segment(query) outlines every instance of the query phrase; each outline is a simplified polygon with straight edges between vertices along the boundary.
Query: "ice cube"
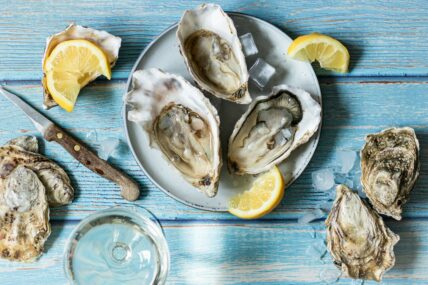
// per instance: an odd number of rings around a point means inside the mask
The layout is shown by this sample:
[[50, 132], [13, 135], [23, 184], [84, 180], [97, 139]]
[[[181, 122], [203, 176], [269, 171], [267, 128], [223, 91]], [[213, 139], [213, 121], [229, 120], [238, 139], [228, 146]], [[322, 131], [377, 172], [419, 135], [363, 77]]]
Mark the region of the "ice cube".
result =
[[239, 38], [242, 45], [243, 50], [246, 57], [257, 54], [258, 52], [258, 50], [253, 37], [251, 33], [247, 33], [245, 34], [240, 36]]
[[342, 272], [335, 268], [326, 268], [328, 269], [323, 269], [320, 273], [320, 279], [326, 284], [331, 284], [337, 282], [340, 277], [341, 273]]
[[313, 258], [320, 260], [324, 257], [327, 251], [326, 245], [325, 244], [323, 240], [317, 239], [309, 246], [308, 246], [305, 252], [306, 254], [307, 255]]
[[127, 153], [127, 146], [120, 139], [116, 138], [108, 138], [106, 139], [99, 141], [98, 156], [107, 161], [110, 157], [117, 158], [121, 157]]
[[262, 59], [258, 58], [249, 71], [250, 77], [256, 84], [260, 89], [263, 89], [269, 81], [276, 71], [274, 67], [270, 65]]
[[312, 172], [312, 182], [315, 189], [318, 190], [325, 191], [330, 189], [334, 186], [335, 182], [333, 171], [329, 168], [324, 168], [326, 169], [322, 169]]
[[324, 212], [320, 209], [315, 209], [310, 211], [309, 211], [304, 214], [300, 217], [298, 219], [298, 224], [307, 224], [313, 221], [324, 217]]
[[344, 184], [346, 182], [347, 178], [345, 174], [339, 173], [335, 173], [334, 175], [334, 179], [335, 183], [340, 184]]
[[97, 142], [98, 138], [97, 137], [97, 132], [94, 130], [92, 130], [86, 134], [86, 140], [92, 142]]
[[349, 173], [353, 168], [355, 164], [357, 158], [357, 154], [355, 151], [347, 150], [339, 150], [337, 153], [338, 162], [340, 167], [339, 166], [339, 171], [342, 173]]

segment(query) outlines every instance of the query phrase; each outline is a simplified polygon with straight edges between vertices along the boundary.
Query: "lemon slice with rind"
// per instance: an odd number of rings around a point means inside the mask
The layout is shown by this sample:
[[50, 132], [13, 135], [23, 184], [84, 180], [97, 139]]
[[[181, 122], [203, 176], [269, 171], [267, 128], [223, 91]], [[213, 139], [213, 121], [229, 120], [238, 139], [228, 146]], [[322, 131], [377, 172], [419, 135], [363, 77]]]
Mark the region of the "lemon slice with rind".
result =
[[53, 99], [63, 108], [70, 113], [73, 110], [77, 97], [81, 89], [91, 81], [103, 74], [106, 78], [111, 79], [111, 70], [109, 62], [106, 55], [98, 46], [87, 40], [70, 40], [62, 42], [55, 47], [46, 61], [44, 68], [46, 76], [46, 85]]
[[236, 216], [245, 219], [253, 219], [262, 217], [275, 209], [282, 199], [284, 194], [284, 180], [279, 168], [275, 166], [270, 170], [261, 174], [255, 179], [251, 188], [233, 197], [229, 202], [229, 212]]
[[312, 62], [317, 60], [322, 68], [332, 70], [337, 72], [344, 73], [348, 71], [350, 56], [346, 47], [337, 40], [329, 36], [317, 33], [314, 33], [302, 36], [295, 39], [288, 48], [288, 55], [294, 59]]

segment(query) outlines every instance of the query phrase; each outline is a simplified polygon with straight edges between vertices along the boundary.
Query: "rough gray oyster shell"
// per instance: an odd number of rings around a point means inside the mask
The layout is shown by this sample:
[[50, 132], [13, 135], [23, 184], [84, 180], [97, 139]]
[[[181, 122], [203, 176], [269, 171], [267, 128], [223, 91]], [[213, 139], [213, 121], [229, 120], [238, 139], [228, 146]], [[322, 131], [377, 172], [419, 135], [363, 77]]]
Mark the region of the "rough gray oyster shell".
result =
[[49, 221], [49, 209], [47, 200], [45, 187], [34, 172], [22, 165], [18, 165], [5, 179], [0, 179], [0, 257], [14, 261], [31, 261], [38, 257], [43, 251], [44, 244], [51, 232]]
[[361, 168], [362, 172], [361, 179], [364, 191], [369, 199], [374, 208], [378, 213], [390, 216], [397, 220], [401, 220], [402, 207], [406, 202], [419, 174], [419, 143], [412, 128], [404, 127], [406, 128], [390, 128], [376, 134], [371, 134], [366, 137], [366, 142], [361, 152]]
[[55, 163], [43, 156], [34, 152], [38, 150], [37, 138], [29, 136], [23, 136], [10, 141], [3, 146], [0, 147], [0, 180], [7, 178], [14, 169], [20, 165], [22, 165], [35, 172], [45, 187], [48, 201], [50, 206], [59, 206], [69, 204], [73, 199], [74, 195], [74, 191], [69, 178], [65, 171]]
[[327, 231], [327, 246], [336, 266], [350, 277], [356, 279], [372, 279], [377, 281], [381, 281], [383, 274], [394, 266], [395, 262], [395, 256], [393, 250], [394, 245], [399, 241], [399, 236], [386, 227], [381, 217], [365, 203], [361, 200], [357, 193], [355, 193], [344, 185], [338, 185], [336, 189], [336, 198], [331, 211], [326, 221]]

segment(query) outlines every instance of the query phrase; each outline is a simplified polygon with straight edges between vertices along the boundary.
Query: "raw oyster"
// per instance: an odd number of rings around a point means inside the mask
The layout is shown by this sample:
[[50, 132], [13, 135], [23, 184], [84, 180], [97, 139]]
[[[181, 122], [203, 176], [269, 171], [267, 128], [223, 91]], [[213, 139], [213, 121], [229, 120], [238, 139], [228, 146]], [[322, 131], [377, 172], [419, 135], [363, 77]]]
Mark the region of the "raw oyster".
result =
[[49, 221], [49, 209], [44, 186], [35, 173], [31, 170], [19, 164], [5, 179], [0, 179], [0, 257], [15, 261], [31, 261], [40, 256], [43, 250], [44, 244], [51, 232]]
[[321, 108], [318, 102], [313, 99], [310, 94], [303, 90], [285, 85], [280, 85], [273, 88], [271, 96], [260, 96], [252, 102], [248, 109], [237, 122], [229, 140], [228, 157], [228, 167], [231, 172], [239, 175], [248, 174], [257, 174], [270, 169], [273, 165], [278, 164], [288, 157], [294, 149], [307, 142], [310, 138], [318, 129], [321, 119]]
[[217, 191], [221, 161], [219, 131], [219, 118], [216, 110], [209, 101], [199, 90], [188, 83], [184, 78], [155, 69], [148, 69], [134, 72], [132, 80], [132, 89], [125, 97], [125, 102], [131, 106], [128, 115], [128, 119], [141, 125], [148, 135], [151, 147], [159, 148], [168, 162], [175, 166], [186, 180], [210, 197], [216, 196]]
[[378, 213], [390, 216], [397, 220], [401, 220], [402, 207], [406, 202], [419, 174], [419, 143], [413, 129], [407, 127], [405, 128], [390, 128], [376, 134], [371, 134], [366, 137], [366, 142], [361, 152], [361, 168], [362, 172], [361, 179], [363, 189], [374, 208]]
[[344, 185], [338, 185], [336, 191], [336, 198], [332, 209], [326, 221], [327, 231], [327, 246], [336, 266], [350, 277], [356, 279], [373, 279], [377, 281], [381, 281], [383, 274], [394, 266], [395, 262], [395, 256], [393, 250], [394, 245], [399, 241], [399, 236], [386, 227], [382, 219], [378, 214], [362, 201], [358, 195]]
[[50, 206], [59, 206], [71, 203], [74, 196], [74, 191], [69, 178], [65, 171], [55, 163], [38, 153], [30, 152], [38, 149], [37, 140], [35, 137], [20, 137], [10, 141], [5, 145], [0, 147], [0, 179], [5, 179], [17, 167], [22, 165], [35, 172], [46, 188], [47, 198]]
[[180, 51], [184, 58], [186, 64], [190, 73], [196, 82], [201, 88], [218, 97], [223, 99], [242, 104], [247, 104], [251, 102], [251, 98], [248, 91], [248, 73], [244, 55], [242, 49], [235, 27], [232, 21], [226, 14], [219, 5], [213, 4], [203, 4], [193, 10], [186, 10], [182, 17], [178, 26], [177, 35]]
[[[45, 62], [55, 47], [62, 42], [69, 40], [82, 39], [90, 41], [97, 45], [106, 55], [110, 63], [110, 66], [113, 67], [118, 59], [118, 55], [121, 44], [121, 38], [115, 36], [105, 31], [96, 30], [91, 28], [81, 26], [73, 23], [68, 26], [64, 31], [53, 35], [47, 38], [46, 45], [42, 62], [42, 67], [44, 75], [42, 81], [44, 89], [44, 108], [50, 108], [57, 105], [49, 93], [46, 83], [45, 66]], [[91, 81], [96, 79], [93, 78]]]

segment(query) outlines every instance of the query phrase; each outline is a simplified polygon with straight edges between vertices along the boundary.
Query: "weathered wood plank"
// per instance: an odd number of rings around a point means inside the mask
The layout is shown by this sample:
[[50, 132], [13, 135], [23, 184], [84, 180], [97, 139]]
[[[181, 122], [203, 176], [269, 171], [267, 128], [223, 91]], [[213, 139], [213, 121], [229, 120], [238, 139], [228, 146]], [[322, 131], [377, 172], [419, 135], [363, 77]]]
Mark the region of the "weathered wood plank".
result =
[[[398, 83], [371, 81], [364, 79], [342, 79], [336, 82], [334, 78], [322, 81], [321, 85], [323, 96], [324, 113], [322, 134], [318, 148], [309, 166], [300, 178], [287, 190], [285, 198], [276, 211], [266, 217], [270, 219], [294, 219], [328, 199], [330, 193], [316, 191], [312, 188], [311, 171], [336, 165], [336, 150], [341, 149], [359, 150], [363, 144], [364, 136], [390, 126], [414, 126], [421, 142], [422, 152], [421, 175], [404, 212], [404, 217], [428, 217], [428, 158], [425, 150], [428, 146], [428, 118], [425, 113], [428, 108], [427, 92], [428, 83], [420, 79]], [[102, 82], [94, 84], [84, 90], [73, 113], [68, 113], [58, 108], [46, 112], [50, 117], [73, 134], [95, 146], [95, 142], [86, 138], [89, 132], [96, 131], [99, 140], [111, 137], [120, 137], [124, 142], [121, 113], [121, 99], [125, 86], [123, 80], [113, 84]], [[79, 219], [93, 211], [124, 202], [120, 197], [116, 186], [90, 172], [55, 144], [44, 143], [44, 152], [65, 167], [72, 179], [78, 195], [72, 205], [51, 210], [53, 219]], [[143, 205], [152, 211], [161, 219], [235, 219], [231, 215], [211, 213], [190, 208], [179, 203], [168, 197], [159, 190], [145, 177], [130, 153], [126, 153], [119, 159], [112, 159], [113, 164], [123, 169], [141, 184], [143, 195], [137, 203]], [[22, 134], [36, 134], [34, 127], [24, 115], [0, 96], [0, 136], [0, 143]], [[30, 83], [15, 83], [10, 86], [23, 94], [26, 99], [35, 106], [41, 106], [40, 86]]]
[[[217, 1], [226, 10], [245, 13], [262, 18], [278, 26], [292, 37], [312, 32], [319, 32], [329, 34], [344, 42], [350, 49], [352, 75], [428, 75], [428, 64], [426, 60], [428, 31], [428, 5], [424, 0], [398, 1], [355, 1], [351, 0], [331, 2], [304, 0], [306, 1], [230, 1], [223, 0]], [[0, 35], [0, 79], [38, 79], [41, 75], [40, 64], [46, 37], [63, 29], [68, 23], [73, 22], [108, 31], [123, 38], [123, 45], [118, 64], [114, 72], [114, 78], [127, 78], [130, 70], [141, 51], [160, 33], [179, 19], [184, 10], [198, 5], [201, 1], [139, 1], [135, 0], [119, 1], [48, 1], [44, 2], [23, 0], [13, 1], [1, 1]], [[319, 75], [332, 73], [317, 69]]]
[[[237, 223], [216, 221], [184, 222], [163, 222], [164, 230], [169, 244], [171, 256], [171, 267], [168, 284], [236, 284], [240, 283], [251, 284], [321, 284], [320, 273], [325, 270], [334, 270], [329, 253], [320, 261], [318, 255], [308, 254], [308, 247], [317, 242], [321, 242], [325, 237], [323, 220], [307, 225], [299, 225], [295, 223], [270, 221]], [[393, 231], [400, 235], [401, 239], [395, 248], [396, 266], [384, 276], [383, 284], [427, 284], [428, 278], [426, 267], [428, 260], [428, 245], [426, 240], [428, 224], [427, 220], [404, 220], [400, 222], [387, 220]], [[22, 264], [0, 261], [0, 281], [2, 285], [24, 284], [31, 280], [32, 285], [66, 284], [62, 261], [65, 242], [76, 223], [72, 222], [64, 224], [55, 222], [53, 226], [53, 233], [47, 243], [46, 252], [37, 263]], [[349, 278], [341, 278], [337, 284], [353, 284]], [[364, 284], [378, 284], [372, 281]]]

